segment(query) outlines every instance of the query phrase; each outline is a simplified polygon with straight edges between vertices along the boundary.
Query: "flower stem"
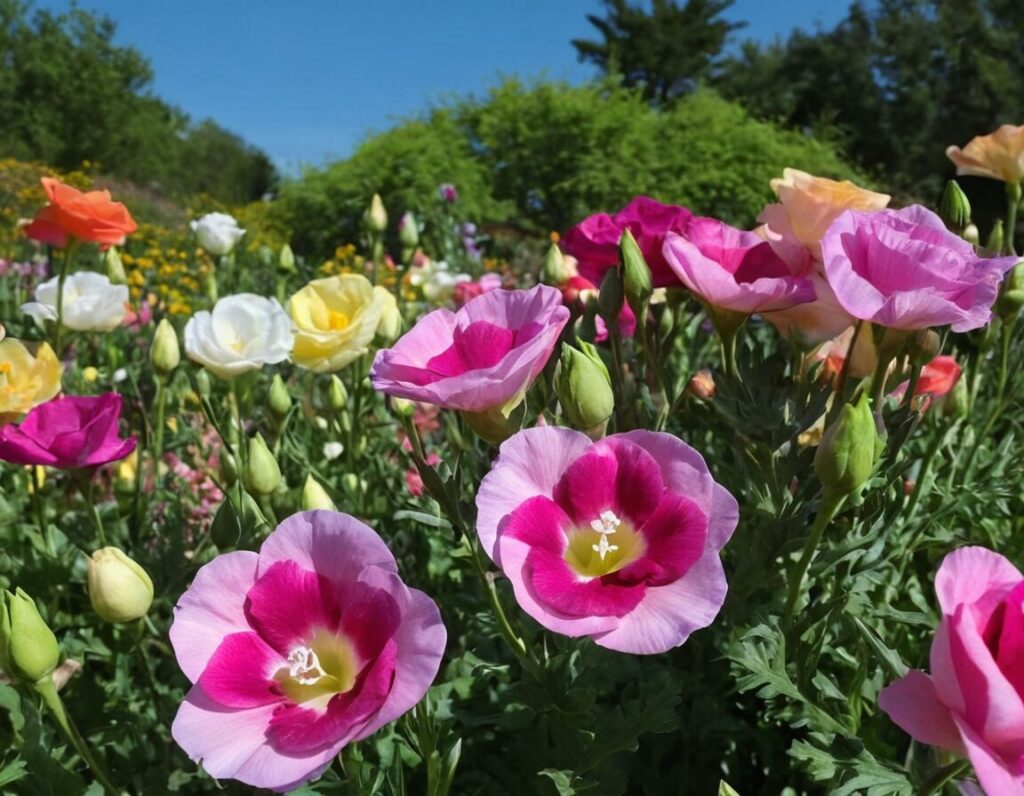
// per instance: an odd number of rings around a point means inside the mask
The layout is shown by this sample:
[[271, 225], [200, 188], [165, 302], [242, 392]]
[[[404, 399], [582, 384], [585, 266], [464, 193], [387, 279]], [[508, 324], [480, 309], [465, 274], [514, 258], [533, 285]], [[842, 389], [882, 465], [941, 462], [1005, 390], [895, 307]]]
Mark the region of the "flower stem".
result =
[[787, 628], [791, 625], [793, 614], [803, 581], [820, 543], [825, 529], [838, 512], [845, 501], [846, 496], [826, 492], [823, 498], [809, 536], [800, 559], [791, 574], [789, 579], [787, 600], [785, 609], [783, 626]]
[[952, 780], [962, 774], [966, 773], [970, 768], [970, 764], [968, 760], [958, 760], [938, 770], [934, 775], [924, 782], [918, 791], [918, 796], [930, 796], [936, 793], [940, 793], [945, 785]]
[[1005, 227], [1004, 250], [1007, 255], [1012, 255], [1016, 254], [1014, 246], [1015, 228], [1017, 214], [1021, 199], [1021, 185], [1018, 183], [1008, 183], [1006, 185], [1006, 191], [1007, 205]]
[[34, 683], [33, 687], [64, 733], [78, 754], [88, 766], [97, 780], [108, 794], [116, 796], [119, 792], [110, 781], [108, 777], [91, 751], [67, 712], [56, 690], [51, 674]]
[[62, 357], [63, 318], [64, 296], [65, 284], [73, 253], [76, 248], [74, 238], [69, 238], [65, 248], [58, 279], [58, 286], [56, 304], [56, 327], [54, 333], [54, 349], [58, 359]]
[[162, 377], [156, 379], [155, 410], [155, 422], [153, 446], [151, 450], [154, 470], [154, 480], [158, 475], [159, 464], [162, 459], [167, 391]]
[[88, 506], [91, 519], [96, 533], [97, 543], [102, 547], [107, 546], [107, 539], [101, 516], [95, 503], [93, 475], [94, 470], [74, 470], [74, 477], [84, 500]]

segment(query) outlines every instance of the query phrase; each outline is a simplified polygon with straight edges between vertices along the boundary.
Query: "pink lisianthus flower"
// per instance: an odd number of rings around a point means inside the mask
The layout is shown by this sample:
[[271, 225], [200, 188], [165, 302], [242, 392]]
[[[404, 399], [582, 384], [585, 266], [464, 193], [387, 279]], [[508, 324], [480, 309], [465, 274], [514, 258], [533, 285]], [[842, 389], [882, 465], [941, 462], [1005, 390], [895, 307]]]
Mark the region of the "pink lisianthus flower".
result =
[[719, 553], [734, 531], [739, 516], [735, 498], [712, 478], [700, 454], [672, 435], [640, 430], [611, 436], [595, 443], [584, 434], [564, 428], [546, 427], [523, 430], [502, 444], [499, 457], [481, 485], [477, 497], [477, 530], [483, 547], [510, 580], [521, 608], [547, 629], [569, 636], [589, 636], [602, 647], [638, 654], [660, 653], [684, 643], [693, 631], [712, 623], [728, 591]]
[[931, 645], [930, 674], [914, 669], [881, 691], [878, 704], [890, 719], [919, 742], [968, 756], [984, 791], [991, 796], [1024, 796], [1024, 585], [1024, 577], [1005, 557], [981, 547], [964, 547], [947, 555], [937, 573], [935, 585], [942, 616]]
[[989, 323], [1001, 279], [1018, 261], [1017, 257], [979, 258], [971, 245], [946, 229], [939, 217], [921, 206], [914, 205], [897, 211], [885, 209], [871, 215], [847, 210], [832, 223], [821, 242], [825, 273], [840, 305], [854, 317], [893, 329], [910, 330], [947, 325], [959, 333], [977, 328]]
[[379, 351], [370, 370], [374, 388], [386, 394], [468, 412], [480, 412], [504, 405], [521, 398], [546, 364], [569, 317], [569, 310], [562, 305], [560, 291], [548, 286], [538, 285], [529, 290], [493, 290], [472, 300], [456, 312], [441, 308], [425, 316], [391, 348]]
[[253, 786], [284, 792], [321, 774], [345, 745], [366, 737], [411, 709], [426, 693], [438, 670], [447, 637], [436, 604], [424, 593], [407, 587], [398, 576], [396, 562], [385, 544], [372, 529], [348, 515], [327, 511], [307, 511], [289, 517], [266, 539], [259, 552], [240, 551], [223, 554], [201, 568], [176, 607], [170, 637], [180, 667], [193, 684], [171, 725], [173, 739], [214, 778], [233, 778]]
[[502, 277], [495, 273], [485, 273], [478, 280], [470, 282], [461, 282], [455, 285], [452, 296], [456, 307], [462, 307], [471, 300], [485, 293], [502, 288]]
[[816, 300], [815, 288], [809, 279], [793, 273], [785, 261], [777, 254], [770, 244], [754, 233], [739, 230], [713, 218], [696, 217], [691, 220], [685, 236], [672, 232], [666, 234], [663, 250], [664, 259], [682, 283], [692, 292], [711, 306], [745, 314], [751, 314], [783, 309]]
[[138, 440], [133, 436], [127, 439], [120, 437], [119, 424], [123, 400], [118, 393], [107, 393], [97, 396], [68, 396], [60, 397], [34, 407], [20, 423], [0, 427], [0, 459], [15, 464], [48, 466], [61, 469], [83, 469], [94, 468], [125, 458], [135, 449]]
[[606, 270], [616, 265], [619, 258], [619, 242], [624, 230], [631, 230], [651, 270], [654, 287], [672, 286], [678, 282], [663, 254], [663, 245], [667, 232], [685, 234], [694, 215], [684, 207], [663, 204], [647, 196], [638, 196], [613, 216], [603, 213], [592, 215], [575, 226], [566, 234], [561, 243], [563, 251], [577, 259], [579, 273], [595, 285], [599, 285]]

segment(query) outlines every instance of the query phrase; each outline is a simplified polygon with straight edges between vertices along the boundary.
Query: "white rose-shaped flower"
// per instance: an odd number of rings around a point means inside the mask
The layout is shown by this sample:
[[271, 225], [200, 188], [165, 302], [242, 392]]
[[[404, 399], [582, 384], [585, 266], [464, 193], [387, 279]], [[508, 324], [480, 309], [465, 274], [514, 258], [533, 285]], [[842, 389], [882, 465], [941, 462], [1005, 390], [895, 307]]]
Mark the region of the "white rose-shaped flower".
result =
[[211, 312], [203, 311], [196, 313], [187, 323], [184, 333], [184, 343], [187, 356], [220, 378], [228, 380], [247, 372], [260, 369], [263, 365], [279, 363], [287, 359], [293, 347], [294, 339], [291, 320], [278, 301], [251, 294], [239, 294], [226, 297], [218, 301]]
[[[107, 276], [92, 272], [77, 272], [66, 277], [63, 292], [62, 322], [65, 327], [77, 331], [110, 331], [122, 323], [126, 315], [126, 305], [129, 300], [129, 288], [125, 285], [113, 285]], [[38, 285], [34, 301], [22, 305], [21, 310], [41, 322], [48, 320], [56, 321], [59, 276]]]
[[245, 234], [246, 230], [240, 228], [236, 220], [228, 214], [216, 212], [204, 215], [200, 219], [191, 221], [191, 227], [203, 249], [214, 256], [222, 256], [230, 253], [235, 246]]

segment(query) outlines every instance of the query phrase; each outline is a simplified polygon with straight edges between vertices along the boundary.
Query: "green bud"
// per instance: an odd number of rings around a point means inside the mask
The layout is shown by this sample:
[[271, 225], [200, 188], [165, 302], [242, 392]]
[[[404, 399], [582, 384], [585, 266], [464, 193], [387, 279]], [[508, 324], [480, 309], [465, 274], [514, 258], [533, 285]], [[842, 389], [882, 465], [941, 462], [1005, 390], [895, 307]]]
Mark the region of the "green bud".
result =
[[968, 416], [969, 406], [969, 393], [967, 388], [966, 379], [960, 377], [945, 399], [942, 409], [945, 416], [953, 418], [962, 418]]
[[280, 374], [275, 374], [270, 388], [268, 404], [271, 412], [278, 421], [282, 420], [287, 415], [291, 408], [292, 400], [287, 388]]
[[555, 390], [564, 412], [572, 425], [596, 438], [602, 436], [605, 427], [614, 410], [614, 400], [609, 372], [593, 344], [581, 341], [579, 350], [567, 344], [562, 346], [561, 356], [555, 371], [554, 380]]
[[928, 364], [938, 355], [941, 348], [941, 339], [937, 332], [931, 329], [921, 329], [913, 333], [907, 340], [906, 349], [912, 363], [921, 366]]
[[844, 405], [839, 415], [825, 431], [816, 452], [814, 460], [814, 469], [826, 492], [835, 496], [845, 496], [853, 494], [861, 488], [871, 474], [877, 457], [879, 439], [870, 405], [870, 400], [865, 391], [856, 402]]
[[279, 254], [278, 261], [279, 270], [286, 273], [294, 273], [296, 270], [295, 256], [289, 244], [285, 243], [282, 247]]
[[1014, 315], [1024, 307], [1024, 290], [1015, 290], [1011, 289], [998, 298], [997, 309], [999, 315], [1004, 318]]
[[246, 464], [245, 477], [246, 487], [256, 495], [271, 495], [281, 483], [281, 473], [277, 462], [260, 433], [249, 439], [248, 450], [248, 460]]
[[402, 398], [392, 397], [390, 401], [391, 408], [394, 414], [400, 417], [412, 417], [415, 411], [415, 406], [413, 402], [407, 399]]
[[980, 233], [977, 226], [973, 223], [969, 223], [963, 230], [961, 234], [964, 240], [974, 246], [980, 246]]
[[210, 526], [210, 538], [217, 547], [223, 550], [233, 548], [238, 542], [241, 535], [241, 521], [230, 499], [225, 499], [217, 511]]
[[616, 325], [624, 303], [624, 287], [621, 273], [617, 267], [612, 267], [606, 271], [602, 280], [598, 296], [598, 308], [601, 315], [609, 326]]
[[350, 494], [357, 494], [361, 486], [359, 477], [353, 473], [347, 473], [342, 476], [342, 485], [346, 492]]
[[554, 286], [560, 286], [566, 283], [573, 275], [558, 244], [552, 244], [547, 253], [545, 259], [541, 279], [543, 283]]
[[939, 215], [947, 226], [954, 231], [964, 230], [971, 221], [971, 208], [968, 198], [959, 185], [955, 180], [950, 180], [947, 184], [940, 201], [939, 208]]
[[337, 375], [332, 375], [329, 384], [327, 394], [327, 401], [330, 408], [334, 411], [341, 411], [346, 408], [348, 401], [348, 394], [343, 382]]
[[642, 315], [642, 311], [647, 305], [653, 292], [652, 279], [650, 269], [631, 231], [627, 230], [623, 233], [620, 242], [620, 249], [623, 267], [623, 288], [625, 296], [638, 318]]
[[127, 279], [122, 260], [116, 247], [110, 246], [104, 254], [104, 267], [107, 276], [114, 285], [122, 285], [127, 283]]
[[88, 562], [87, 579], [88, 593], [93, 609], [100, 618], [110, 623], [124, 623], [138, 620], [147, 613], [152, 603], [154, 589], [150, 577], [141, 566], [116, 547], [105, 547], [93, 553]]
[[370, 205], [365, 214], [364, 219], [364, 223], [367, 230], [374, 233], [381, 234], [386, 231], [388, 219], [387, 213], [381, 198], [376, 192], [372, 197]]
[[315, 510], [320, 509], [325, 510], [336, 511], [337, 507], [321, 484], [310, 475], [308, 475], [303, 487], [301, 495], [301, 504], [303, 510]]
[[218, 469], [221, 479], [225, 486], [229, 487], [233, 485], [237, 482], [239, 474], [237, 464], [234, 456], [226, 450], [221, 450], [218, 460]]
[[164, 318], [159, 323], [154, 333], [150, 351], [150, 361], [154, 368], [160, 375], [168, 376], [179, 366], [181, 357], [179, 343], [176, 331], [168, 320]]
[[19, 587], [14, 594], [6, 590], [0, 596], [0, 666], [11, 678], [36, 682], [50, 675], [58, 664], [60, 652], [57, 639], [40, 615], [34, 601]]
[[991, 251], [998, 253], [1003, 250], [1004, 240], [1004, 234], [1003, 223], [1000, 218], [994, 224], [986, 244], [986, 248]]
[[208, 399], [212, 392], [212, 387], [209, 375], [205, 369], [200, 369], [195, 374], [195, 382], [198, 393], [203, 397]]
[[404, 249], [414, 250], [418, 246], [419, 240], [419, 233], [418, 222], [415, 217], [411, 212], [407, 211], [400, 217], [398, 232], [399, 240]]

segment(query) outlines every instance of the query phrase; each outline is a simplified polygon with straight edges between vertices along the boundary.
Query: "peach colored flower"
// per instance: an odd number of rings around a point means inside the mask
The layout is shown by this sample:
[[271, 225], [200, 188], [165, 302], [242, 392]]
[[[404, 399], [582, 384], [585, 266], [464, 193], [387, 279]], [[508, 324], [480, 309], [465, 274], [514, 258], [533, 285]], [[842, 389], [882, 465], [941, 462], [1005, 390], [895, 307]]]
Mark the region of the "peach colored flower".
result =
[[121, 245], [127, 236], [138, 228], [124, 204], [112, 201], [109, 191], [98, 191], [82, 192], [55, 179], [44, 177], [41, 181], [50, 203], [38, 211], [34, 219], [24, 230], [28, 237], [59, 248], [65, 247], [69, 237], [100, 244], [104, 248], [114, 245]]
[[976, 136], [962, 149], [956, 146], [947, 147], [946, 156], [957, 166], [957, 175], [967, 175], [993, 178], [1009, 183], [1020, 183], [1024, 177], [1024, 126], [1002, 125], [995, 132], [982, 136]]

